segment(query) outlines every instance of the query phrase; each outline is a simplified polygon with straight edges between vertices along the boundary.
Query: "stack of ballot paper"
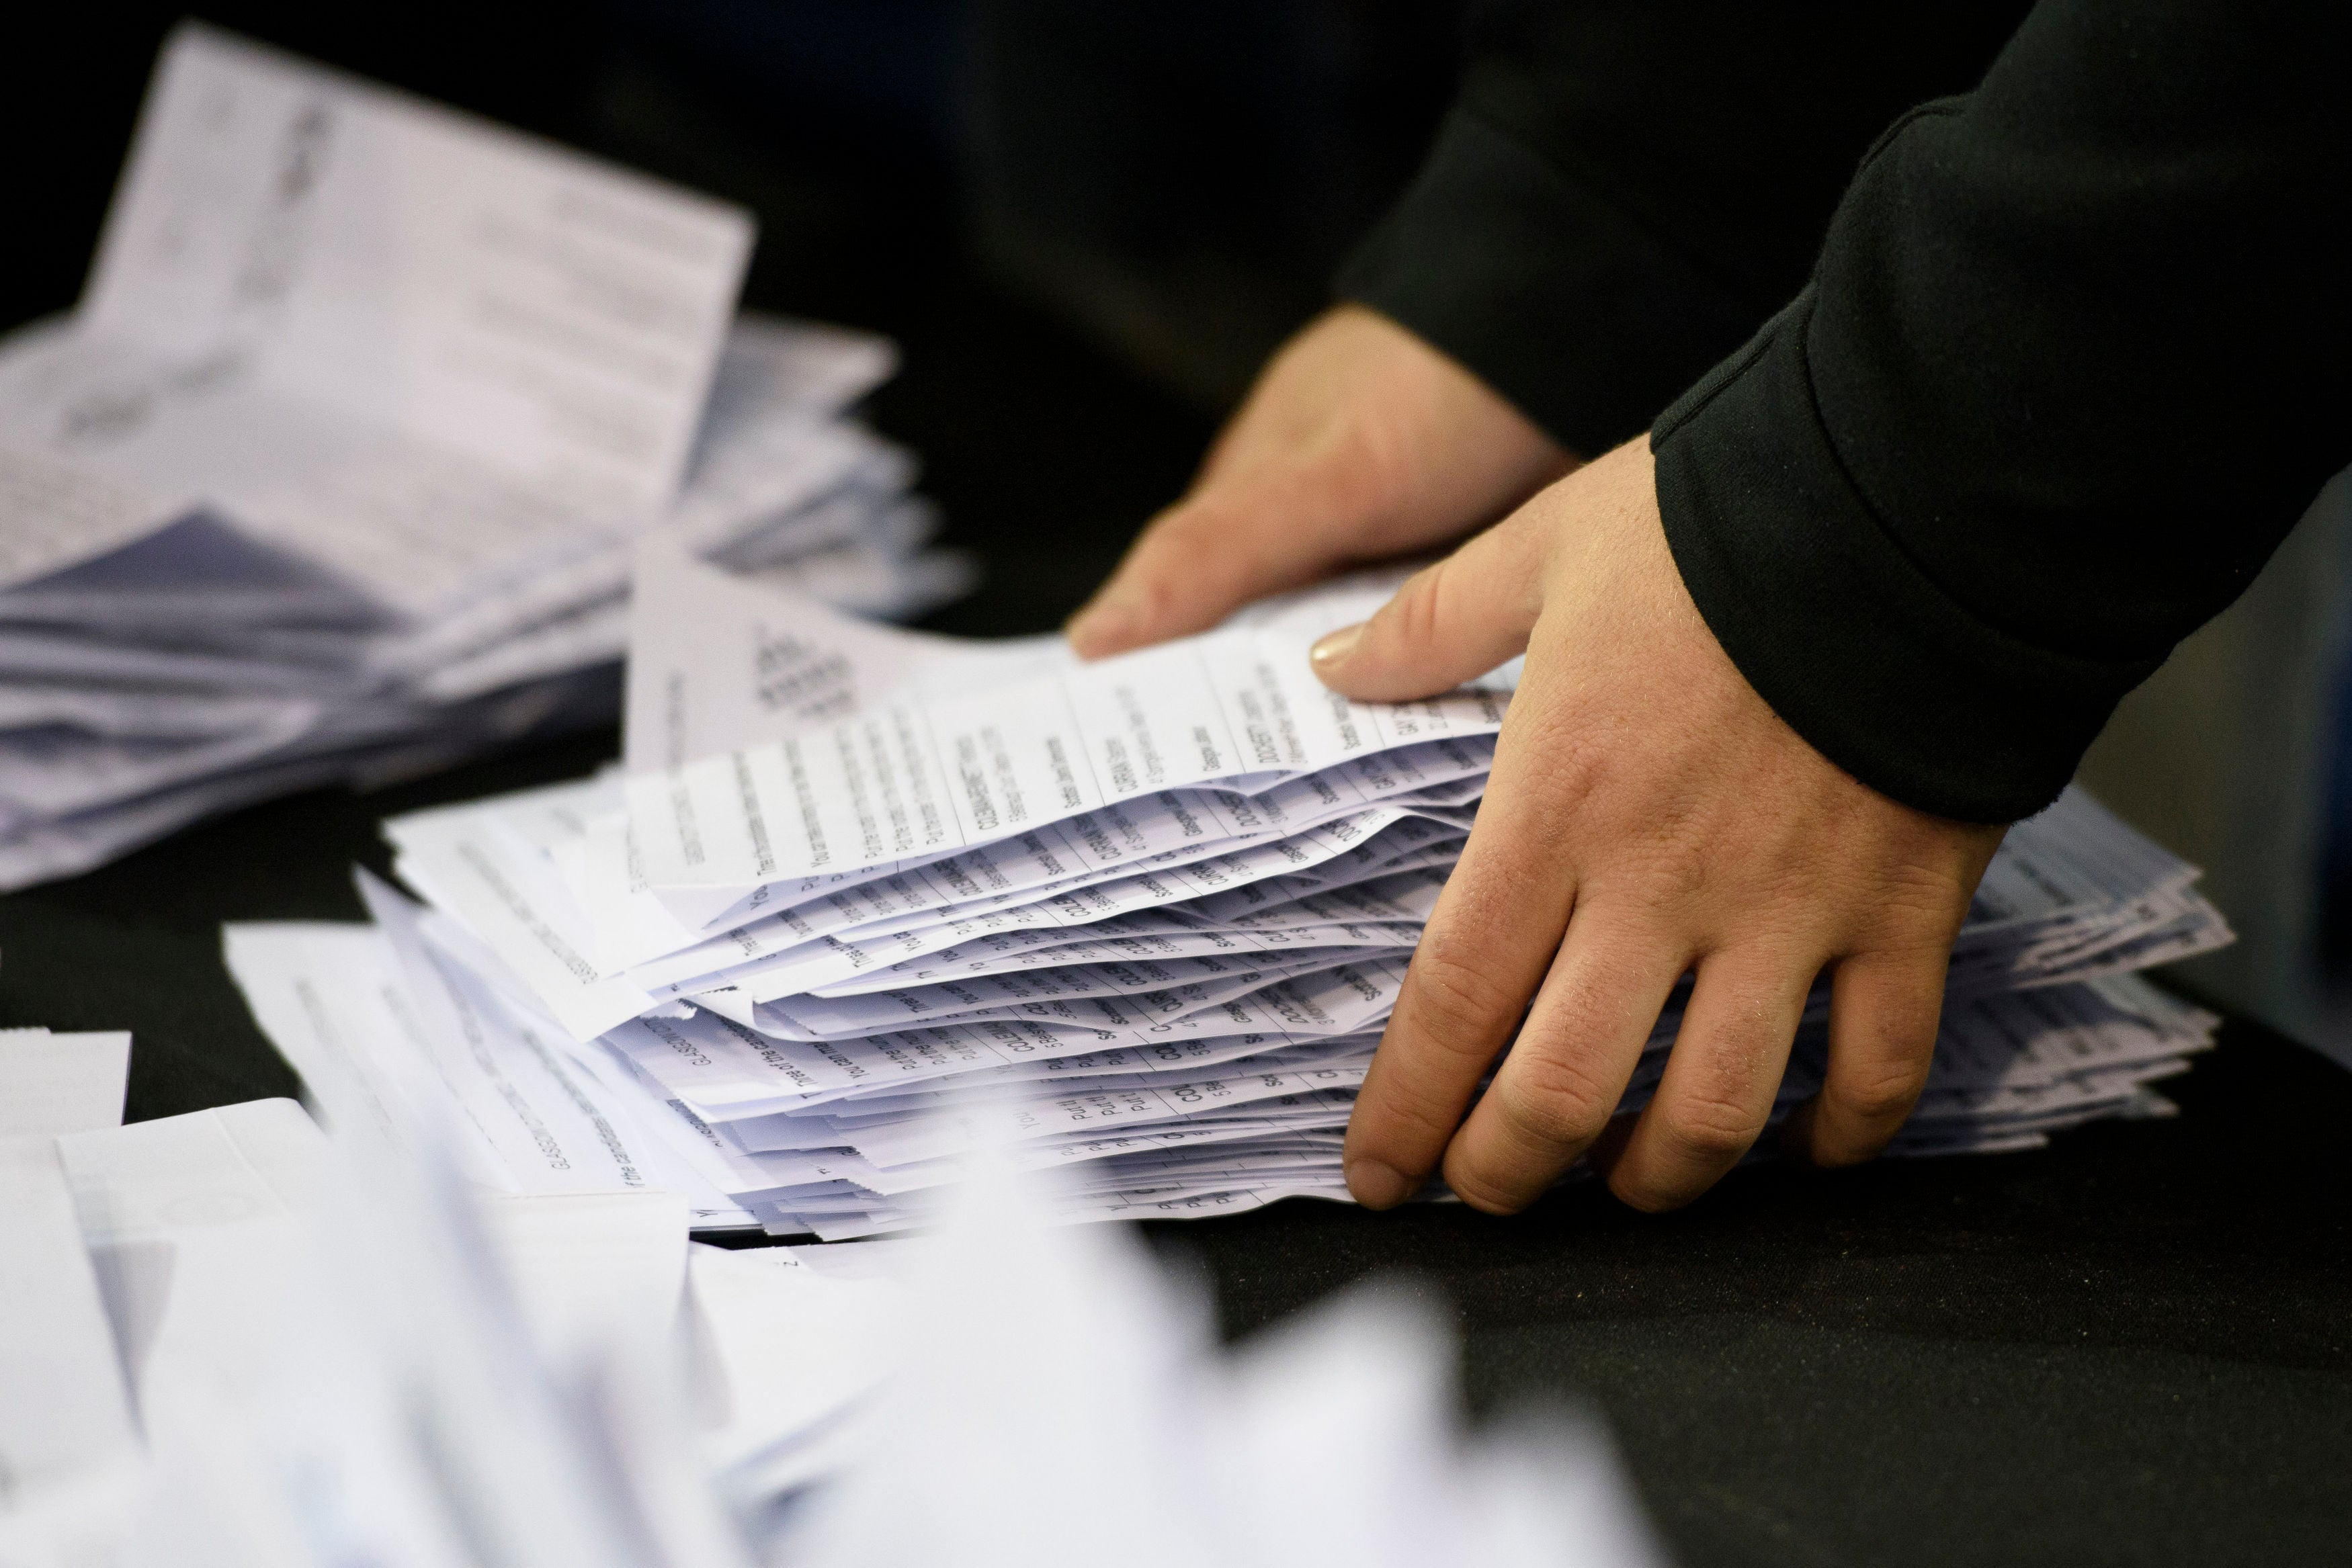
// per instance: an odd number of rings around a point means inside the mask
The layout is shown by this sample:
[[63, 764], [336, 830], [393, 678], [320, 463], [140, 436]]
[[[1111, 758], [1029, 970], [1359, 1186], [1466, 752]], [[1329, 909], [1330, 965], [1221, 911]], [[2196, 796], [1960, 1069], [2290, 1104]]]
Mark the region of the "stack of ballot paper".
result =
[[210, 811], [323, 781], [396, 779], [517, 737], [608, 717], [616, 706], [631, 540], [653, 528], [727, 566], [870, 614], [914, 614], [966, 586], [962, 560], [922, 548], [937, 519], [909, 490], [912, 461], [845, 414], [895, 367], [891, 345], [862, 333], [732, 316], [752, 226], [740, 211], [190, 25], [167, 46], [79, 308], [0, 340], [0, 889], [79, 871]]
[[[227, 958], [264, 1028], [304, 1074], [355, 1069], [461, 1105], [483, 1179], [523, 1191], [620, 1179], [685, 1189], [700, 1222], [843, 1239], [916, 1226], [979, 1147], [1005, 1144], [1016, 1166], [1062, 1169], [1066, 1218], [1231, 1213], [1292, 1194], [1339, 1197], [1342, 1129], [1422, 929], [1474, 822], [1512, 673], [1431, 701], [1390, 706], [1347, 702], [1316, 683], [1305, 655], [1315, 636], [1368, 613], [1386, 585], [1352, 583], [1257, 607], [1218, 632], [1086, 666], [1048, 641], [981, 647], [861, 625], [649, 547], [641, 562], [625, 773], [392, 820], [396, 871], [425, 906], [371, 883], [375, 927], [231, 927]], [[2189, 868], [2075, 791], [2012, 833], [1985, 878], [1956, 950], [1943, 1030], [1926, 1098], [1895, 1147], [1916, 1154], [2021, 1148], [2085, 1119], [2167, 1109], [2146, 1086], [2210, 1043], [2216, 1022], [2130, 973], [2230, 939]], [[1818, 1082], [1827, 992], [1817, 998], [1783, 1088], [1784, 1109]], [[1655, 1084], [1680, 1019], [1679, 998], [1664, 1010], [1622, 1109], [1638, 1109]]]
[[1639, 1568], [1663, 1561], [1607, 1439], [1592, 1423], [1537, 1415], [1465, 1441], [1445, 1332], [1427, 1304], [1373, 1288], [1328, 1305], [1231, 1357], [1216, 1346], [1211, 1306], [1125, 1236], [1045, 1226], [1027, 1184], [994, 1181], [942, 1235], [913, 1242], [732, 1251], [690, 1243], [677, 1197], [643, 1190], [492, 1196], [455, 1178], [441, 1103], [385, 1101], [365, 1079], [325, 1070], [310, 1084], [332, 1136], [290, 1100], [263, 1100], [123, 1127], [113, 1040], [81, 1048], [84, 1088], [116, 1087], [113, 1106], [58, 1101], [66, 1069], [0, 1034], [0, 1560], [19, 1568], [724, 1568], [1091, 1563], [1112, 1524], [1144, 1519], [1121, 1561], [1415, 1568]]

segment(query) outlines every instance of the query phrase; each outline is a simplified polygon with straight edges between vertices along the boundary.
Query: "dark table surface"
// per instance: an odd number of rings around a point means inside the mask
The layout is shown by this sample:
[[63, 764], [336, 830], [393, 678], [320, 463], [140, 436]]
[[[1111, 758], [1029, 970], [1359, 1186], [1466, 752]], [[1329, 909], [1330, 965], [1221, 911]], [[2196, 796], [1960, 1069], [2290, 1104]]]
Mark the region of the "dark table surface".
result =
[[[1438, 1207], [1384, 1217], [1304, 1202], [1239, 1218], [1160, 1228], [1162, 1244], [1197, 1255], [1215, 1280], [1229, 1328], [1241, 1333], [1376, 1270], [1404, 1270], [1444, 1298], [1463, 1331], [1468, 1392], [1482, 1411], [1528, 1395], [1591, 1400], [1616, 1430], [1653, 1513], [1686, 1563], [2293, 1563], [2352, 1560], [2352, 1075], [2250, 1023], [2231, 1022], [2218, 1050], [2170, 1086], [2179, 1118], [2088, 1127], [2036, 1154], [1885, 1164], [1834, 1176], [1753, 1167], [1683, 1215], [1639, 1218], [1593, 1190], [1566, 1191], [1517, 1221]], [[217, 956], [224, 920], [358, 918], [349, 867], [387, 867], [374, 824], [388, 812], [583, 774], [615, 752], [614, 736], [587, 734], [371, 797], [318, 791], [203, 825], [86, 877], [0, 899], [0, 1023], [134, 1030], [129, 1115], [150, 1118], [298, 1088], [249, 1020]], [[877, 419], [923, 452], [955, 538], [987, 554], [990, 583], [934, 624], [980, 634], [1043, 630], [1072, 608], [1149, 507], [1180, 487], [1207, 422], [1135, 384], [1052, 327], [944, 271], [888, 304], [828, 311], [896, 331], [909, 347], [907, 373], [877, 401]], [[773, 302], [802, 304], [808, 291], [774, 285]]]

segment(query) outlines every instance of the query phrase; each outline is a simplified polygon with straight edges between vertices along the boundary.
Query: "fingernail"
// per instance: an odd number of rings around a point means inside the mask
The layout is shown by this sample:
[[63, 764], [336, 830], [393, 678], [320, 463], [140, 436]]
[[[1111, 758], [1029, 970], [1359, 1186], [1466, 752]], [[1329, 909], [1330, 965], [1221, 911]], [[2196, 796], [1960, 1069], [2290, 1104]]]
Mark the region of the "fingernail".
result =
[[1360, 1205], [1374, 1209], [1386, 1209], [1397, 1206], [1412, 1196], [1417, 1186], [1394, 1169], [1378, 1161], [1367, 1158], [1359, 1158], [1347, 1163], [1344, 1168], [1345, 1178], [1350, 1193]]
[[1317, 642], [1310, 650], [1310, 664], [1318, 671], [1327, 669], [1345, 660], [1360, 642], [1365, 628], [1362, 622], [1330, 632]]

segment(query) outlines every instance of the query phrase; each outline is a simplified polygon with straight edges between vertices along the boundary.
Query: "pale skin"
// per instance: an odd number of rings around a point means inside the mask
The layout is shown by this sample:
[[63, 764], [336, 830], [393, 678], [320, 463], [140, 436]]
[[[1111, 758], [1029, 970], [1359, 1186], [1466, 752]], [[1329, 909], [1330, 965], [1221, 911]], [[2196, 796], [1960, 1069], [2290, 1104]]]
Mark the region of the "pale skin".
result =
[[[1313, 656], [1326, 684], [1360, 700], [1401, 700], [1437, 693], [1526, 653], [1477, 825], [1427, 927], [1352, 1117], [1343, 1157], [1350, 1191], [1372, 1208], [1400, 1203], [1435, 1173], [1476, 1208], [1514, 1213], [1588, 1154], [1619, 1198], [1646, 1210], [1687, 1204], [1729, 1170], [1764, 1133], [1808, 991], [1826, 971], [1832, 994], [1827, 1081], [1781, 1129], [1788, 1152], [1824, 1166], [1868, 1160], [1898, 1130], [1926, 1082], [1950, 945], [2002, 829], [1937, 819], [1879, 794], [1828, 762], [1773, 713], [1723, 652], [1683, 588], [1661, 525], [1646, 438], [1580, 465], [1468, 372], [1392, 323], [1351, 306], [1326, 315], [1279, 353], [1215, 444], [1190, 494], [1153, 521], [1068, 633], [1079, 653], [1093, 658], [1205, 628], [1241, 603], [1354, 564], [1469, 539], [1411, 580], [1370, 622], [1327, 637]], [[1663, 1081], [1639, 1117], [1612, 1116], [1661, 1006], [1685, 973], [1696, 985]]]

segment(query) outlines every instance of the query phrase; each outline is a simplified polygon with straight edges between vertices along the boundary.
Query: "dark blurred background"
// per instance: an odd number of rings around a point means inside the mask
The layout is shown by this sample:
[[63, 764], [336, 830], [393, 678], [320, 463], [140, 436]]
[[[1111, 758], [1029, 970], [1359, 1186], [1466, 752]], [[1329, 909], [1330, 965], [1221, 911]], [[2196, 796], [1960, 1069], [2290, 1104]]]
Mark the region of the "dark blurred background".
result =
[[[921, 454], [954, 542], [981, 549], [990, 577], [977, 596], [933, 619], [940, 629], [994, 633], [1050, 628], [1086, 594], [1145, 515], [1180, 489], [1209, 434], [1269, 349], [1323, 304], [1335, 263], [1410, 175], [1453, 88], [1459, 5], [1435, 0], [615, 0], [564, 11], [502, 0], [418, 0], [342, 7], [224, 0], [194, 12], [215, 24], [701, 189], [752, 209], [761, 229], [745, 304], [880, 329], [906, 347], [906, 371], [875, 403], [876, 423]], [[50, 11], [40, 41], [20, 40], [0, 78], [9, 237], [0, 259], [0, 327], [69, 306], [78, 295], [155, 52], [181, 6], [99, 2]]]

